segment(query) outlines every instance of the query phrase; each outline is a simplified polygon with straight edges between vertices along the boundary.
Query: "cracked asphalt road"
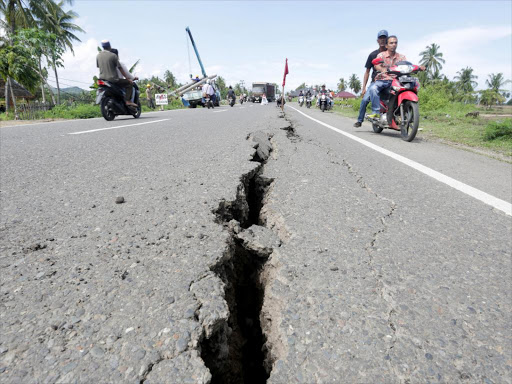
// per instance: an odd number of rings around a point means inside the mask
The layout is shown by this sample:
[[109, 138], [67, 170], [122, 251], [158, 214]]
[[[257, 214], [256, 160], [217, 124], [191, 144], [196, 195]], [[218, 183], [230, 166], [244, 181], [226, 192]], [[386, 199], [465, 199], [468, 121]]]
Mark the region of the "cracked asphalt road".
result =
[[[327, 129], [287, 108], [285, 119], [275, 107], [248, 104], [217, 113], [200, 109], [147, 114], [134, 119], [73, 121], [0, 129], [1, 200], [0, 381], [9, 383], [132, 382], [209, 382], [212, 377], [201, 356], [201, 342], [226, 323], [229, 313], [223, 296], [224, 284], [210, 269], [226, 259], [232, 235], [217, 219], [213, 211], [226, 202], [240, 203], [240, 181], [261, 164], [251, 161], [256, 153], [249, 135], [259, 130], [271, 135], [272, 151], [263, 169], [263, 176], [274, 180], [264, 197], [260, 220], [281, 239], [267, 261], [262, 277], [265, 289], [261, 319], [271, 366], [269, 383], [318, 383], [511, 382], [511, 217]], [[391, 135], [372, 135], [363, 129], [356, 134], [510, 202], [512, 194], [510, 165], [452, 148], [426, 142], [406, 143]], [[311, 109], [307, 113], [354, 134], [349, 120]], [[74, 135], [69, 133], [154, 121], [150, 124]], [[123, 196], [126, 202], [116, 205], [117, 196]]]

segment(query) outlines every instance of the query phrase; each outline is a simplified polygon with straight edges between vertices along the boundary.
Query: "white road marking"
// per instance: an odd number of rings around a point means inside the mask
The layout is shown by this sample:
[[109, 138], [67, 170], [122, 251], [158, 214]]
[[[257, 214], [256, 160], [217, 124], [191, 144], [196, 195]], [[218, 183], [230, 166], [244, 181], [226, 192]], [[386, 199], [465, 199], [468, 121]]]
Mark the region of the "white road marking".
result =
[[239, 109], [243, 109], [247, 107], [239, 107]]
[[[84, 122], [82, 121], [87, 120], [98, 120], [105, 119], [102, 117], [96, 117], [98, 118], [78, 119], [68, 119], [53, 121], [48, 121], [29, 123], [25, 124], [9, 125], [0, 125], [0, 129], [14, 128], [23, 127], [30, 127], [40, 125], [47, 125], [59, 123]], [[144, 116], [151, 115], [163, 112], [170, 112], [185, 111], [190, 110], [187, 108], [183, 108], [179, 109], [167, 110], [162, 111], [146, 112], [143, 113]], [[126, 115], [121, 115], [124, 116]]]
[[169, 120], [171, 119], [162, 119], [160, 120], [152, 121], [139, 123], [126, 125], [104, 128], [78, 132], [68, 133], [70, 135], [76, 135], [90, 133], [107, 130], [117, 129], [127, 127], [137, 126], [142, 125], [156, 123]]
[[488, 205], [503, 212], [512, 217], [512, 204], [500, 199], [452, 178], [407, 158], [353, 135], [314, 118], [288, 105], [286, 106], [290, 108], [310, 119], [326, 127], [366, 146], [376, 151], [394, 159], [435, 179]]
[[214, 113], [218, 113], [225, 112], [228, 110], [221, 110], [217, 111], [212, 112]]

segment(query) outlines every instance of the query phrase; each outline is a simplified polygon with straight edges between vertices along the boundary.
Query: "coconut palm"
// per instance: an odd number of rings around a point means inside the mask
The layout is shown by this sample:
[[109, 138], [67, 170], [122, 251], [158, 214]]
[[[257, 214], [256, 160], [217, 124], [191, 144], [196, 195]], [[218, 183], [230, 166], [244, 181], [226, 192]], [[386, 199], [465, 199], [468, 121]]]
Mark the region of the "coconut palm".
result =
[[344, 79], [345, 78], [340, 78], [338, 85], [337, 83], [338, 91], [345, 91], [346, 89], [346, 83]]
[[439, 52], [440, 46], [434, 43], [430, 44], [432, 45], [426, 47], [424, 51], [420, 52], [421, 59], [420, 64], [426, 67], [426, 71], [431, 77], [435, 73], [440, 71], [442, 68], [442, 64], [446, 63], [443, 57], [443, 53]]
[[353, 90], [353, 92], [357, 94], [361, 89], [361, 82], [358, 77], [354, 74], [353, 73], [349, 79], [349, 88]]
[[479, 77], [473, 74], [473, 69], [470, 67], [466, 67], [457, 72], [457, 74], [454, 78], [458, 84], [459, 89], [465, 92], [473, 92], [478, 83], [475, 80]]
[[40, 20], [41, 27], [56, 35], [56, 48], [50, 56], [50, 62], [55, 74], [57, 89], [57, 103], [60, 104], [60, 90], [57, 67], [62, 67], [61, 56], [66, 49], [69, 49], [74, 55], [73, 46], [73, 41], [82, 41], [73, 32], [84, 32], [82, 28], [71, 22], [79, 16], [73, 11], [64, 11], [63, 7], [66, 1], [62, 0], [58, 3], [48, 0], [44, 0], [47, 1], [46, 13], [47, 17], [44, 19]]
[[488, 75], [489, 79], [486, 80], [486, 84], [488, 87], [496, 92], [502, 92], [505, 90], [501, 89], [504, 85], [510, 83], [510, 80], [505, 80], [503, 74], [504, 73], [493, 74], [495, 73]]
[[458, 91], [459, 97], [462, 101], [466, 102], [473, 101], [474, 97], [473, 95], [474, 91], [474, 87], [476, 87], [478, 83], [474, 80], [479, 77], [473, 74], [473, 69], [470, 67], [466, 67], [457, 72], [457, 76], [454, 77], [454, 80], [456, 80], [456, 87]]

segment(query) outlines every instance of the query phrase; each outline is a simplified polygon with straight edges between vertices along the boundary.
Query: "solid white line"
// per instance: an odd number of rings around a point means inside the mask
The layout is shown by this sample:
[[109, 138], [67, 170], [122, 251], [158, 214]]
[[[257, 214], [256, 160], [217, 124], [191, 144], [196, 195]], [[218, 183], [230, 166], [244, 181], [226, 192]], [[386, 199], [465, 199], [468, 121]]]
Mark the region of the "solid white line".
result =
[[104, 128], [78, 132], [68, 133], [70, 135], [77, 135], [81, 134], [90, 133], [107, 130], [117, 129], [120, 128], [136, 126], [160, 122], [169, 120], [171, 119], [163, 119], [159, 120], [153, 121], [126, 125], [112, 127]]
[[510, 216], [512, 216], [512, 204], [488, 194], [480, 190], [461, 182], [423, 165], [372, 143], [320, 121], [288, 105], [286, 106], [290, 108], [310, 119], [320, 124], [376, 151], [392, 158], [435, 179], [451, 187], [472, 197], [501, 211]]
[[[14, 125], [0, 125], [0, 129], [14, 128], [32, 126], [43, 125], [47, 125], [59, 123], [82, 122], [86, 120], [88, 121], [93, 120], [100, 120], [104, 117], [96, 117], [98, 118], [78, 119], [68, 119], [53, 121], [47, 121], [31, 123]], [[156, 114], [156, 113], [169, 112], [183, 111], [190, 110], [187, 108], [178, 109], [161, 111], [148, 112], [144, 112], [144, 116]]]
[[214, 113], [218, 113], [225, 112], [228, 110], [221, 110], [217, 111], [212, 112]]

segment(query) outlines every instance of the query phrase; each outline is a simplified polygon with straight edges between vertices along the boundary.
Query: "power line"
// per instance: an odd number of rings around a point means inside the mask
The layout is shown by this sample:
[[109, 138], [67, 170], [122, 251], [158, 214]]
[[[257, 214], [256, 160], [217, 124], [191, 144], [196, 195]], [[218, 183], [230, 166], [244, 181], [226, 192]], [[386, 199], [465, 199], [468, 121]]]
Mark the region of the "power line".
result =
[[[75, 80], [63, 78], [59, 77], [59, 82], [62, 78], [62, 80], [65, 80], [73, 82], [85, 84], [89, 84], [89, 86], [92, 82], [93, 81], [89, 82], [83, 82]], [[55, 80], [56, 78], [52, 76], [49, 76], [48, 74], [48, 78], [52, 77], [52, 80]]]

